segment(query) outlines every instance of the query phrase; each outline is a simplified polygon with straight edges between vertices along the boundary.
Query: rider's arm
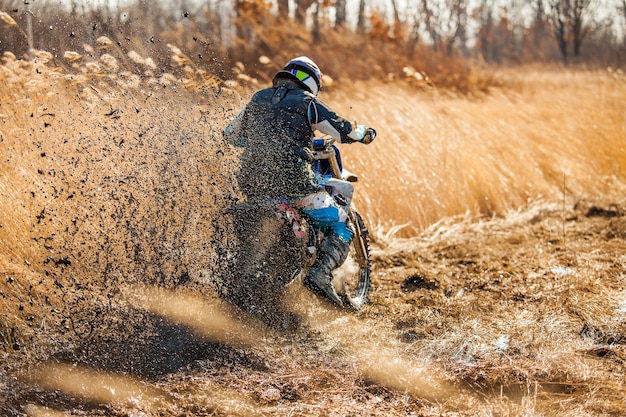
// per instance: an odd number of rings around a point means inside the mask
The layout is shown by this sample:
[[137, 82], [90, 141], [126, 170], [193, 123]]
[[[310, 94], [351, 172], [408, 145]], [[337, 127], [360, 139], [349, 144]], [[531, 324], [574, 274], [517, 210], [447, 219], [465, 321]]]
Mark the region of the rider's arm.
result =
[[375, 135], [375, 131], [367, 126], [353, 123], [338, 115], [333, 111], [324, 103], [318, 99], [310, 101], [308, 114], [312, 129], [319, 131], [324, 134], [329, 135], [339, 143], [350, 143], [357, 142], [370, 143], [373, 139]]

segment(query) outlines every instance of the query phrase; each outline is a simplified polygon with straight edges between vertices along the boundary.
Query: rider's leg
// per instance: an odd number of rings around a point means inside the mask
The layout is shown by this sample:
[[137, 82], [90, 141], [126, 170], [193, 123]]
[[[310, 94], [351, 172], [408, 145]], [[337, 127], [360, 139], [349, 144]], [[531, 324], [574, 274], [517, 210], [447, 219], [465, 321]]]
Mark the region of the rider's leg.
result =
[[332, 284], [332, 271], [344, 262], [349, 250], [349, 243], [352, 238], [352, 232], [346, 224], [348, 214], [344, 208], [336, 203], [335, 199], [325, 192], [320, 192], [298, 199], [296, 204], [309, 218], [315, 226], [323, 230], [325, 237], [317, 252], [316, 260], [303, 279], [303, 284], [308, 288], [326, 297], [338, 305], [343, 305]]
[[349, 240], [345, 240], [340, 234], [331, 231], [325, 237], [319, 249], [314, 263], [303, 279], [303, 285], [312, 290], [326, 297], [338, 305], [342, 305], [342, 302], [331, 283], [332, 279], [332, 271], [343, 264], [349, 252]]

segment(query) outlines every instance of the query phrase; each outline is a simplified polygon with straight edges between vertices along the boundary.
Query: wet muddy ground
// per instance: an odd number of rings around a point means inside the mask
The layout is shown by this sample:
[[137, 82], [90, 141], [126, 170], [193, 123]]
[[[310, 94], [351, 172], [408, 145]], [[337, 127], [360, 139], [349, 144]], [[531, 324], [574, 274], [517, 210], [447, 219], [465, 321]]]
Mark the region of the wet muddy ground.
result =
[[[56, 360], [63, 366], [42, 369], [28, 363], [21, 374], [5, 362], [2, 410], [9, 415], [159, 416], [240, 415], [343, 416], [347, 415], [396, 416], [413, 415], [623, 415], [626, 409], [623, 399], [626, 352], [626, 232], [625, 201], [607, 200], [600, 201], [582, 200], [566, 205], [537, 205], [506, 217], [473, 222], [457, 219], [431, 228], [416, 239], [374, 243], [373, 286], [369, 305], [359, 313], [344, 313], [320, 302], [295, 282], [287, 291], [285, 307], [299, 318], [296, 324], [271, 326], [248, 329], [239, 326], [241, 317], [235, 313], [231, 333], [259, 332], [251, 342], [215, 341], [190, 327], [146, 314], [143, 319], [153, 328], [149, 336], [137, 328], [121, 346], [119, 335], [101, 338], [85, 351], [87, 365], [70, 365], [61, 357]], [[75, 379], [77, 387], [60, 385], [59, 379]]]

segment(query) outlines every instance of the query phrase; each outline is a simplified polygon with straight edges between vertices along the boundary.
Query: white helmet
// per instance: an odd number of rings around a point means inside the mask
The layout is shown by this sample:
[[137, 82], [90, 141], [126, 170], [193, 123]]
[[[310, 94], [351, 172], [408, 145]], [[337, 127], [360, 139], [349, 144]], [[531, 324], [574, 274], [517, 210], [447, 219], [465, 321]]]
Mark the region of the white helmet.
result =
[[293, 78], [298, 81], [313, 94], [316, 96], [322, 87], [322, 74], [318, 66], [309, 58], [305, 56], [301, 56], [293, 59], [287, 63], [283, 70], [278, 72], [273, 79], [282, 78]]

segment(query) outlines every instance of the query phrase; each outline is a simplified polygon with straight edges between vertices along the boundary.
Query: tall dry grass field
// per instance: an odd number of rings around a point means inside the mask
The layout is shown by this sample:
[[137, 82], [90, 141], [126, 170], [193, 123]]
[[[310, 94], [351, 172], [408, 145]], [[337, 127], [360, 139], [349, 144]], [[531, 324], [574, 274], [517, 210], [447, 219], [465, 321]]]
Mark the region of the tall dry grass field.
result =
[[[565, 220], [536, 209], [490, 223], [471, 224], [468, 218], [504, 215], [542, 202], [555, 203], [571, 218], [574, 203], [591, 197], [624, 198], [626, 176], [626, 78], [619, 72], [544, 69], [501, 71], [504, 87], [479, 97], [460, 97], [442, 91], [417, 89], [401, 81], [372, 81], [330, 87], [321, 97], [344, 116], [375, 127], [380, 134], [372, 145], [341, 145], [346, 166], [360, 176], [356, 201], [377, 240], [372, 301], [360, 316], [343, 317], [292, 286], [289, 308], [309, 326], [297, 334], [277, 335], [259, 325], [245, 335], [221, 306], [205, 302], [213, 284], [232, 260], [232, 226], [226, 212], [238, 194], [235, 179], [238, 155], [224, 141], [220, 132], [243, 105], [253, 85], [234, 87], [195, 67], [174, 45], [170, 48], [176, 72], [159, 74], [150, 59], [134, 53], [120, 57], [114, 45], [101, 40], [92, 55], [72, 52], [56, 58], [40, 50], [32, 63], [4, 54], [0, 70], [0, 345], [6, 365], [0, 372], [0, 398], [9, 400], [4, 411], [29, 403], [20, 411], [32, 416], [53, 413], [48, 404], [71, 413], [164, 414], [213, 412], [219, 415], [344, 415], [348, 414], [405, 415], [409, 410], [431, 415], [553, 415], [555, 405], [572, 416], [581, 410], [603, 410], [608, 416], [622, 412], [623, 382], [610, 378], [610, 368], [623, 369], [623, 255], [606, 259], [623, 248], [623, 220], [588, 227], [609, 236], [596, 248], [584, 238], [577, 252], [559, 246], [580, 237], [559, 228]], [[431, 278], [429, 293], [398, 288], [406, 272], [414, 278]], [[139, 291], [145, 287], [185, 288], [191, 295], [159, 290]], [[190, 336], [182, 327], [194, 329], [220, 345]], [[50, 359], [86, 367], [38, 365]], [[392, 237], [418, 236], [427, 228], [424, 239], [406, 242]], [[446, 218], [446, 227], [433, 227]]]
[[573, 203], [579, 198], [592, 195], [623, 195], [626, 176], [626, 76], [608, 71], [572, 71], [557, 69], [519, 69], [503, 72], [501, 76], [509, 87], [480, 97], [458, 97], [435, 92], [421, 94], [401, 84], [364, 83], [328, 93], [327, 99], [343, 113], [377, 128], [379, 137], [371, 147], [350, 146], [343, 147], [347, 164], [362, 177], [358, 192], [371, 225], [381, 226], [376, 232], [384, 234], [403, 224], [398, 236], [412, 236], [444, 217], [468, 214], [475, 216], [501, 215], [540, 200]]

